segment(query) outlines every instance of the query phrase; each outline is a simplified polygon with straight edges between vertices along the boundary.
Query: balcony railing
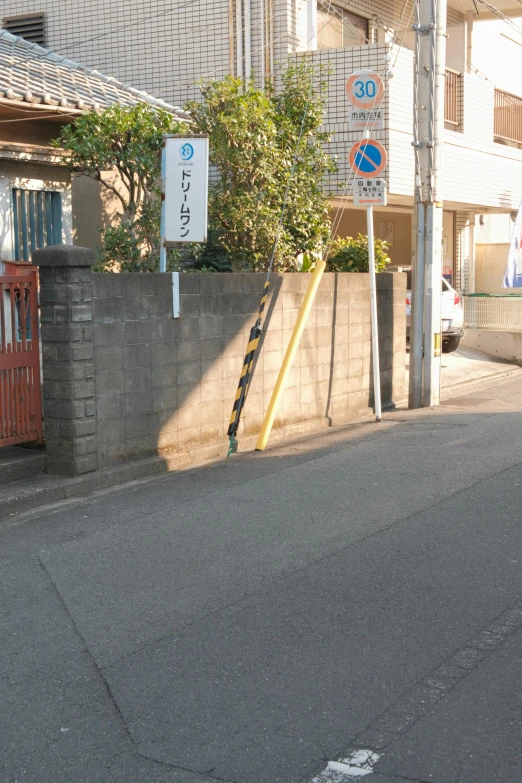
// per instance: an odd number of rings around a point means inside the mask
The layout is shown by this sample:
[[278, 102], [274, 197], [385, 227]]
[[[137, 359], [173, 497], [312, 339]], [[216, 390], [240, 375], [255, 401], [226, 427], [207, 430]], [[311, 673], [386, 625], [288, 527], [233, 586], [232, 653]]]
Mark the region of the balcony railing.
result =
[[495, 88], [494, 95], [494, 133], [495, 137], [519, 143], [522, 143], [522, 98], [500, 90]]
[[445, 69], [445, 90], [444, 113], [444, 121], [456, 129], [459, 125], [458, 108], [458, 103], [460, 84], [460, 73], [449, 69]]
[[465, 324], [466, 328], [517, 331], [522, 331], [522, 296], [507, 295], [503, 296], [463, 296]]

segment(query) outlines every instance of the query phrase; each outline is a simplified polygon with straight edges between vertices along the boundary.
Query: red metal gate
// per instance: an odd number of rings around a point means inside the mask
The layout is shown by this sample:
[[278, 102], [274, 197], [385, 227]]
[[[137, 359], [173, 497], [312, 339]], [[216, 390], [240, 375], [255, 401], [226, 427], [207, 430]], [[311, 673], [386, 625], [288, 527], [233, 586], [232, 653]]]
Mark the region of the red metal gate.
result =
[[32, 441], [42, 441], [42, 431], [38, 322], [37, 271], [33, 269], [20, 271], [15, 275], [0, 276], [0, 447]]

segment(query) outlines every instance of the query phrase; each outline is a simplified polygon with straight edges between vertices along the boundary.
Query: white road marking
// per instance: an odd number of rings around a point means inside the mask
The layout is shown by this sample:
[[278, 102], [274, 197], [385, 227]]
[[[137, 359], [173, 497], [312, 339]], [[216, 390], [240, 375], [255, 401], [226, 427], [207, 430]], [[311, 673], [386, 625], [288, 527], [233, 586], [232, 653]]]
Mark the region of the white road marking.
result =
[[370, 750], [361, 749], [353, 752], [348, 757], [338, 761], [329, 761], [326, 768], [317, 776], [313, 779], [312, 783], [349, 783], [351, 778], [365, 776], [373, 773], [373, 768], [379, 759], [379, 755]]

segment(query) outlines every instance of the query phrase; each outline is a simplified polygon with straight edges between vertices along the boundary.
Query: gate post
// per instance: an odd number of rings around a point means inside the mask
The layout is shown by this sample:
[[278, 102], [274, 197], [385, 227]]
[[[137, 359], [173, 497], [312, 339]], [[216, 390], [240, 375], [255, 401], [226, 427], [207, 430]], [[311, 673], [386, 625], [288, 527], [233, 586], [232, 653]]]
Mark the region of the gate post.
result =
[[90, 267], [96, 263], [95, 251], [86, 248], [56, 244], [33, 252], [33, 261], [40, 269], [41, 334], [43, 362], [43, 407], [47, 468], [48, 474], [77, 475], [97, 470], [96, 416], [93, 337], [92, 275]]

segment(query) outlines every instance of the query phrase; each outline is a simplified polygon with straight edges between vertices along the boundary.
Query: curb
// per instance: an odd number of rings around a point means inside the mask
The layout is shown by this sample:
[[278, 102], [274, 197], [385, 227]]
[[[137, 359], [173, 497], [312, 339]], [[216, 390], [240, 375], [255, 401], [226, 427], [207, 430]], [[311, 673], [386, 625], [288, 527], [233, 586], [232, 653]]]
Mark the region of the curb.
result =
[[442, 388], [441, 393], [441, 399], [446, 399], [451, 398], [448, 393], [452, 396], [460, 390], [466, 390], [471, 387], [477, 387], [486, 386], [490, 383], [495, 383], [501, 380], [505, 380], [511, 376], [521, 374], [522, 372], [522, 368], [518, 366], [512, 367], [502, 372], [497, 373], [479, 378], [464, 381]]

